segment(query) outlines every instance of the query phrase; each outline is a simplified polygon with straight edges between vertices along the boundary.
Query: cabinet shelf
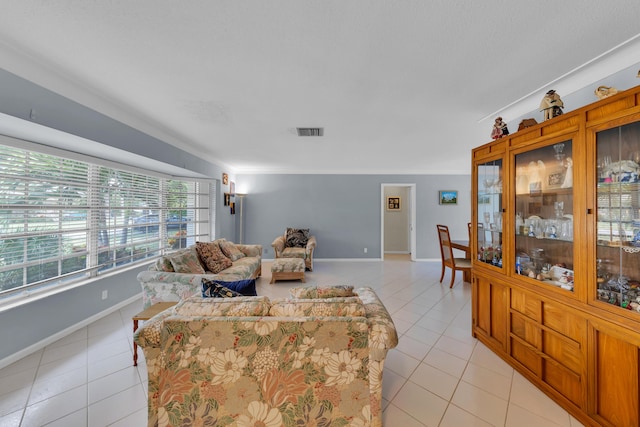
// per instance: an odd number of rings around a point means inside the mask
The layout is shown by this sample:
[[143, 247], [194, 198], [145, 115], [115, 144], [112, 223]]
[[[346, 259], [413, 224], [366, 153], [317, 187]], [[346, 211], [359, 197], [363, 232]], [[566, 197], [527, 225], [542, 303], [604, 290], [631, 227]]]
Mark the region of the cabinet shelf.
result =
[[522, 192], [516, 192], [516, 197], [530, 197], [534, 198], [541, 197], [547, 195], [555, 195], [559, 196], [568, 195], [573, 195], [573, 187], [565, 188], [548, 188], [548, 186], [545, 190]]
[[559, 244], [565, 243], [566, 244], [573, 245], [573, 240], [561, 239], [561, 238], [539, 237], [521, 234], [516, 234], [516, 238], [521, 239], [519, 238], [526, 239], [530, 239], [535, 241], [548, 243]]

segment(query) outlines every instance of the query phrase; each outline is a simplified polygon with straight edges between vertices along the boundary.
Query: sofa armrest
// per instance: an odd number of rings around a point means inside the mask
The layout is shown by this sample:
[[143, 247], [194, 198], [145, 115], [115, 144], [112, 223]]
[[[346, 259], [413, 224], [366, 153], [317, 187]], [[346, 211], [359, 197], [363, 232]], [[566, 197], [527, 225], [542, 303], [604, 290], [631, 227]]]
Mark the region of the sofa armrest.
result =
[[275, 239], [271, 245], [274, 249], [275, 255], [276, 258], [280, 257], [285, 247], [285, 240], [284, 236], [280, 236], [276, 238]]
[[310, 236], [307, 242], [306, 249], [306, 250], [308, 254], [312, 254], [314, 249], [315, 249], [317, 243], [316, 238], [315, 236]]
[[263, 250], [262, 245], [256, 244], [236, 244], [236, 247], [243, 253], [247, 256], [250, 257], [257, 257], [261, 258], [262, 256], [262, 252]]
[[175, 315], [175, 307], [168, 308], [170, 309], [165, 310], [146, 321], [144, 323], [134, 334], [133, 339], [137, 345], [143, 348], [147, 347], [158, 348], [160, 347], [160, 336], [163, 326], [164, 321], [167, 317]]
[[369, 344], [374, 360], [383, 360], [388, 350], [396, 347], [398, 343], [398, 338], [396, 329], [391, 316], [384, 305], [372, 289], [368, 287], [359, 288], [355, 291], [362, 301], [364, 305], [367, 318], [371, 326]]

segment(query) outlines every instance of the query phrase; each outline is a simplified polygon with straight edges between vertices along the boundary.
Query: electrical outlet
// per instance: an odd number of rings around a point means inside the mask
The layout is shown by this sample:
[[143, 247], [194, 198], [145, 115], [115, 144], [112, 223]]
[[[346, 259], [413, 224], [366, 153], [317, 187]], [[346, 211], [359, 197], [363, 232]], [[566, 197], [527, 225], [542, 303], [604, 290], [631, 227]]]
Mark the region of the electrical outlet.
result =
[[367, 253], [368, 252], [368, 248], [365, 247], [364, 249], [364, 253]]
[[102, 300], [104, 300], [108, 298], [108, 290], [103, 290], [102, 293]]

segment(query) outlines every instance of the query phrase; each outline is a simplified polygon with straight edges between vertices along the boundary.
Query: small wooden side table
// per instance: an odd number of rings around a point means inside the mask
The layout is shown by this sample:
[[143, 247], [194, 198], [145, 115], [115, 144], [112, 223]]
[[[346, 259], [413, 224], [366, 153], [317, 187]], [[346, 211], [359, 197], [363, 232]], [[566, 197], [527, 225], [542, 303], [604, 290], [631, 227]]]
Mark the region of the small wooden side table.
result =
[[[177, 304], [177, 302], [159, 302], [144, 310], [138, 313], [132, 317], [133, 323], [133, 330], [134, 334], [137, 331], [140, 320], [144, 321], [148, 320], [163, 311]], [[133, 346], [133, 365], [137, 367], [137, 361], [138, 357], [137, 352], [137, 344], [134, 339]]]

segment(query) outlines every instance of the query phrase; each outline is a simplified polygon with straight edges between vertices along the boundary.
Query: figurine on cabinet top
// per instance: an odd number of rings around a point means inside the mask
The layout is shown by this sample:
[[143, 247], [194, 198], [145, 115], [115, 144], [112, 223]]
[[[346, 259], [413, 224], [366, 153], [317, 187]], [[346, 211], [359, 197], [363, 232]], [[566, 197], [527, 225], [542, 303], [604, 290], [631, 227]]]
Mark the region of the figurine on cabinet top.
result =
[[553, 90], [549, 90], [545, 95], [540, 104], [540, 111], [544, 111], [544, 121], [563, 114], [562, 110], [564, 106], [563, 102], [558, 94]]
[[492, 131], [491, 136], [493, 140], [498, 139], [504, 136], [509, 135], [509, 133], [507, 125], [502, 119], [502, 117], [497, 117], [495, 120]]
[[614, 87], [603, 86], [599, 86], [594, 92], [597, 98], [600, 100], [616, 94], [618, 93], [618, 90]]

